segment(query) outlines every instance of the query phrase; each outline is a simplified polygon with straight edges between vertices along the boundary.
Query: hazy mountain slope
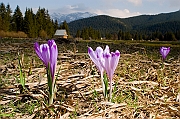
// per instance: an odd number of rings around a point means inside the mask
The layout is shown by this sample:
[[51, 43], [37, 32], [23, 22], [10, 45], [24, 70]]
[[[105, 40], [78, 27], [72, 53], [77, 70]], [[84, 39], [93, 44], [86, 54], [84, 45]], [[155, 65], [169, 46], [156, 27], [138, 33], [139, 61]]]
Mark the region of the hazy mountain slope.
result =
[[180, 19], [180, 11], [176, 11], [176, 12], [167, 13], [163, 13], [155, 15], [142, 15], [134, 17], [126, 18], [116, 18], [104, 15], [94, 16], [95, 17], [86, 18], [78, 20], [73, 21], [68, 24], [71, 34], [73, 35], [75, 34], [77, 30], [82, 30], [82, 29], [87, 27], [91, 27], [99, 31], [104, 34], [106, 32], [113, 33], [111, 32], [116, 32], [116, 33], [120, 30], [133, 32], [138, 31], [144, 32], [149, 31], [158, 31], [162, 32], [173, 31], [180, 30], [180, 23], [179, 25]]

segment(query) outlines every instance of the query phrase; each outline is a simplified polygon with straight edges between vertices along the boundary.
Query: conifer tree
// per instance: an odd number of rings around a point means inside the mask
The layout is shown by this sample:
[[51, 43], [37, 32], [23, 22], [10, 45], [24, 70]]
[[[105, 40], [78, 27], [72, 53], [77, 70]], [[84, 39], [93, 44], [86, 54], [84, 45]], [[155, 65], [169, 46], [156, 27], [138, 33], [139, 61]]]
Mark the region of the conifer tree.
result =
[[0, 30], [6, 31], [5, 32], [10, 30], [10, 26], [11, 12], [12, 12], [10, 8], [10, 5], [9, 4], [5, 7], [4, 3], [1, 3], [0, 6], [0, 15], [1, 19], [0, 23], [1, 25], [0, 26]]
[[5, 18], [6, 22], [5, 20], [6, 30], [4, 31], [10, 31], [11, 17], [12, 10], [11, 9], [9, 3], [6, 7], [6, 20]]
[[131, 36], [130, 32], [126, 32], [125, 35], [125, 40], [131, 40], [132, 38], [132, 34]]
[[78, 38], [79, 38], [81, 34], [80, 35], [80, 30], [77, 30], [75, 37]]
[[18, 31], [22, 31], [23, 29], [23, 16], [20, 9], [18, 5], [17, 6], [14, 12], [12, 19], [12, 30], [17, 32]]
[[1, 21], [2, 21], [1, 24], [1, 30], [2, 30], [6, 31], [7, 27], [6, 29], [6, 9], [4, 3], [1, 3], [0, 5], [0, 9]]
[[61, 29], [65, 29], [67, 33], [68, 37], [70, 34], [68, 25], [66, 21], [64, 21], [60, 26], [59, 28]]
[[119, 30], [118, 35], [118, 40], [122, 40], [122, 30]]
[[26, 9], [24, 19], [24, 30], [27, 35], [28, 33], [28, 36], [33, 38], [34, 37], [36, 36], [35, 31], [36, 27], [35, 29], [34, 18], [33, 19], [34, 15], [34, 14], [32, 10], [33, 9], [28, 9], [30, 8]]
[[36, 14], [36, 25], [38, 36], [40, 36], [40, 32], [42, 32], [43, 28], [44, 23], [43, 25], [44, 19], [43, 11], [45, 11], [39, 7], [39, 8]]
[[45, 24], [46, 22], [45, 28], [44, 28], [48, 36], [48, 37], [52, 38], [52, 37], [54, 34], [54, 30], [53, 23], [54, 25], [53, 20], [51, 20], [49, 13], [48, 15], [48, 10], [45, 10], [45, 17], [44, 15], [45, 19]]
[[101, 39], [101, 35], [100, 31], [97, 31], [97, 39]]
[[58, 23], [57, 18], [54, 23], [54, 34], [55, 32], [58, 28]]
[[[48, 15], [48, 10], [43, 9], [45, 8], [40, 9], [42, 8], [39, 8], [36, 14], [36, 23], [38, 35], [39, 37], [41, 33], [41, 37], [43, 32], [43, 34], [46, 34], [46, 36], [51, 38], [54, 34], [55, 32], [54, 24], [53, 20], [51, 20], [49, 13]], [[55, 27], [57, 27], [56, 25]]]
[[3, 22], [1, 15], [0, 18], [0, 31], [3, 30], [3, 26], [2, 28], [3, 24], [2, 26]]

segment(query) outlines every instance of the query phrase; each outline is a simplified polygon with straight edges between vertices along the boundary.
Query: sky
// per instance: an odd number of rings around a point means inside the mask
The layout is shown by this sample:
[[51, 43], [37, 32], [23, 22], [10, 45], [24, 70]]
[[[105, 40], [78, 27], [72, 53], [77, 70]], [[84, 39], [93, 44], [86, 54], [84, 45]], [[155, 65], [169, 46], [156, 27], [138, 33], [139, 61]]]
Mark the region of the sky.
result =
[[1, 3], [4, 3], [5, 5], [9, 4], [13, 12], [17, 6], [17, 4], [20, 8], [22, 13], [24, 13], [26, 8], [32, 8], [35, 14], [39, 7], [44, 8], [48, 10], [50, 14], [55, 12], [56, 13], [67, 14], [77, 12], [86, 12], [95, 13], [99, 15], [108, 15], [114, 17], [124, 18], [141, 15], [147, 15], [151, 14], [151, 15], [155, 14], [164, 13], [174, 12], [175, 11], [180, 10], [180, 0], [1, 0], [0, 4]]

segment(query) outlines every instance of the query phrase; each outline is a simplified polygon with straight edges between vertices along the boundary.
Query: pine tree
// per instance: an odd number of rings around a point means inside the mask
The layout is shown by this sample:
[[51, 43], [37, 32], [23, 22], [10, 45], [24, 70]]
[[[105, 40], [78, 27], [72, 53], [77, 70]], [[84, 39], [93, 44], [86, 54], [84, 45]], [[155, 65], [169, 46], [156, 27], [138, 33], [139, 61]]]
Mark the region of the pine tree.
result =
[[80, 35], [80, 30], [77, 30], [75, 37], [77, 38], [81, 38], [80, 37], [81, 33]]
[[139, 36], [139, 40], [142, 40], [142, 34], [140, 32]]
[[10, 31], [11, 17], [12, 10], [11, 9], [9, 3], [6, 7], [6, 24], [5, 22], [6, 26], [6, 30], [4, 31]]
[[42, 34], [47, 34], [44, 36], [50, 37], [50, 38], [54, 35], [55, 31], [55, 28], [53, 28], [58, 26], [56, 24], [55, 26], [53, 20], [51, 20], [49, 13], [48, 15], [48, 10], [43, 9], [45, 8], [40, 9], [42, 8], [39, 8], [36, 14], [36, 24], [37, 28], [38, 36], [42, 36]]
[[139, 40], [139, 35], [136, 31], [135, 37], [134, 35], [134, 40]]
[[55, 32], [58, 28], [58, 23], [57, 18], [54, 23], [54, 34]]
[[118, 35], [118, 40], [122, 40], [122, 30], [119, 30]]
[[83, 40], [88, 40], [89, 38], [88, 29], [86, 28], [84, 28], [81, 33], [81, 35], [80, 35]]
[[1, 3], [0, 6], [0, 14], [2, 21], [1, 26], [1, 30], [2, 30], [6, 31], [7, 27], [6, 29], [6, 9], [4, 3]]
[[0, 17], [0, 31], [3, 30], [3, 20], [1, 16]]
[[178, 40], [180, 40], [180, 31], [176, 31], [175, 36], [177, 39]]
[[17, 32], [18, 31], [22, 31], [23, 29], [23, 16], [19, 7], [20, 6], [17, 6], [14, 12], [12, 19], [12, 30]]
[[68, 36], [70, 36], [70, 33], [68, 25], [66, 21], [64, 21], [60, 26], [59, 28], [61, 29], [65, 29], [67, 33]]
[[132, 38], [132, 34], [131, 36], [130, 32], [126, 32], [125, 35], [125, 40], [131, 40]]
[[10, 8], [10, 7], [9, 3], [6, 8], [5, 6], [2, 2], [0, 5], [0, 11], [1, 21], [0, 25], [1, 23], [0, 30], [6, 31], [5, 32], [10, 30], [10, 26], [11, 12], [12, 12]]
[[40, 6], [36, 14], [36, 25], [38, 36], [40, 36], [40, 32], [42, 32], [43, 28], [44, 23], [43, 25], [44, 20], [43, 9], [41, 9]]
[[54, 30], [53, 23], [54, 25], [53, 20], [51, 20], [49, 13], [48, 15], [48, 10], [46, 10], [45, 13], [45, 20], [46, 26], [45, 24], [46, 27], [45, 28], [46, 34], [47, 32], [48, 37], [52, 38], [54, 34]]
[[167, 32], [166, 34], [165, 32], [164, 39], [166, 41], [176, 41], [177, 40], [174, 34], [172, 33], [174, 32]]
[[28, 37], [32, 37], [30, 38], [36, 37], [35, 30], [36, 28], [34, 22], [34, 17], [33, 19], [34, 15], [34, 14], [32, 10], [33, 9], [26, 9], [24, 19], [24, 30], [27, 35], [28, 33]]
[[97, 31], [97, 39], [101, 39], [101, 35], [100, 31]]

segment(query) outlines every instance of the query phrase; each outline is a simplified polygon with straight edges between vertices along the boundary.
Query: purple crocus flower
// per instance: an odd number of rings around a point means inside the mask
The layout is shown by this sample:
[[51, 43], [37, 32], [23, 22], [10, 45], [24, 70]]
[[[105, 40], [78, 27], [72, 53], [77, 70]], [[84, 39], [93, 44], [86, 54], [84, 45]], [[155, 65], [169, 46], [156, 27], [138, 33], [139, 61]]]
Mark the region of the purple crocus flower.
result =
[[92, 61], [93, 61], [100, 72], [101, 73], [105, 72], [104, 71], [104, 70], [99, 61], [103, 56], [103, 49], [101, 47], [97, 47], [95, 51], [92, 51], [94, 50], [90, 47], [88, 47], [88, 53]]
[[35, 51], [38, 56], [42, 61], [48, 70], [48, 65], [50, 65], [50, 69], [52, 80], [54, 79], [54, 76], [56, 68], [57, 61], [58, 51], [57, 46], [54, 40], [48, 40], [48, 43], [46, 44], [42, 44], [40, 45], [36, 42], [34, 45], [34, 47]]
[[[103, 53], [104, 52], [103, 49], [101, 47], [97, 47], [95, 51], [90, 47], [88, 47], [88, 53], [91, 59], [94, 63], [99, 71], [101, 76], [101, 80], [102, 86], [104, 97], [106, 97], [105, 90], [105, 86], [103, 78], [104, 69], [102, 65], [100, 63], [100, 59], [102, 63], [103, 62], [104, 64]], [[109, 49], [105, 49], [105, 51], [107, 50]]]
[[163, 58], [164, 61], [166, 57], [170, 51], [170, 47], [161, 47], [160, 50], [160, 52]]
[[[104, 50], [103, 56], [104, 60], [104, 64], [101, 59], [100, 62], [100, 63], [104, 69], [105, 69], [107, 74], [109, 78], [110, 84], [110, 99], [112, 98], [112, 94], [111, 96], [112, 92], [112, 81], [114, 72], [118, 64], [120, 56], [120, 53], [117, 49], [115, 52], [111, 52], [110, 54], [110, 50], [106, 50], [105, 52]], [[106, 49], [109, 49], [109, 46], [106, 46]]]

